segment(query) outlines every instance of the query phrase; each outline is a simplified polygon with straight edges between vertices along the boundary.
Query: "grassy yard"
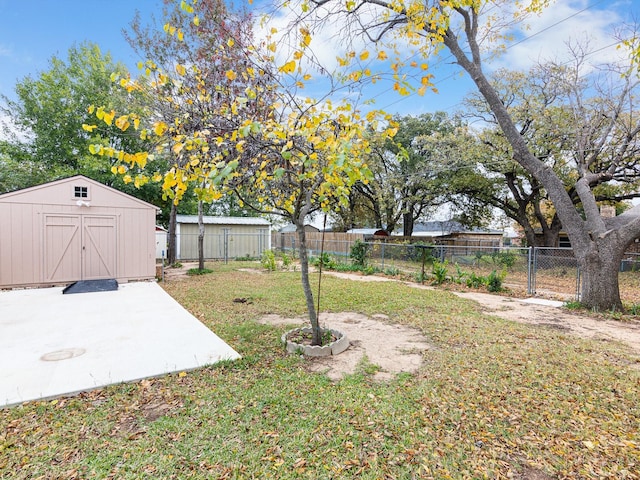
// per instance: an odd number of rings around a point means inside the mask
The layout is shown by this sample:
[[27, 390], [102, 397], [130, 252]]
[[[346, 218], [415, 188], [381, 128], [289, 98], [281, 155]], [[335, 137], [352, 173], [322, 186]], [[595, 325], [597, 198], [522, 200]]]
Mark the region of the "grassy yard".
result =
[[[260, 274], [236, 270], [241, 267], [259, 268], [259, 264], [209, 264], [214, 273], [166, 283], [166, 290], [242, 355], [243, 360], [185, 373], [116, 386], [53, 401], [31, 403], [0, 411], [0, 478], [204, 478], [406, 479], [415, 478], [534, 478], [640, 478], [640, 364], [618, 344], [582, 340], [545, 328], [526, 326], [483, 315], [476, 306], [444, 291], [417, 290], [397, 283], [361, 283], [324, 276], [322, 309], [388, 315], [392, 321], [417, 327], [438, 347], [424, 353], [424, 365], [417, 375], [400, 375], [389, 383], [374, 383], [367, 368], [336, 383], [306, 370], [309, 360], [285, 354], [278, 341], [284, 329], [260, 324], [255, 321], [268, 312], [291, 317], [305, 312], [298, 272]], [[236, 297], [248, 298], [251, 303], [234, 303]]]

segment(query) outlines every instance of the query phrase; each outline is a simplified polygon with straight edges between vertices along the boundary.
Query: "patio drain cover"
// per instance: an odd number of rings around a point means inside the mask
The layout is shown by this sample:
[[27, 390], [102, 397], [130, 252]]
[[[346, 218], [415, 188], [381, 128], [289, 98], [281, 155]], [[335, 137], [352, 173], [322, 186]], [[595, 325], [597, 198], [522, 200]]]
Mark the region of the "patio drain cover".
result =
[[65, 360], [79, 356], [85, 354], [86, 350], [82, 348], [69, 348], [60, 350], [47, 353], [41, 356], [39, 360], [46, 361], [58, 361]]
[[105, 291], [113, 291], [118, 289], [118, 282], [114, 279], [100, 279], [98, 280], [84, 280], [73, 283], [64, 288], [63, 294], [83, 293]]

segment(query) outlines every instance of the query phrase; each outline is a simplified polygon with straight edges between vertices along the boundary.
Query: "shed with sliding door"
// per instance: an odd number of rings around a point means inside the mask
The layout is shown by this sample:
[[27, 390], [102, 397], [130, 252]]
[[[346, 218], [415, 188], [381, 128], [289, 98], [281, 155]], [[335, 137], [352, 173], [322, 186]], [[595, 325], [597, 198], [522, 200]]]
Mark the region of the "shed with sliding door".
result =
[[0, 288], [32, 286], [60, 285], [82, 280], [114, 278], [120, 282], [155, 278], [155, 219], [157, 207], [83, 176], [75, 176], [60, 180], [0, 195]]

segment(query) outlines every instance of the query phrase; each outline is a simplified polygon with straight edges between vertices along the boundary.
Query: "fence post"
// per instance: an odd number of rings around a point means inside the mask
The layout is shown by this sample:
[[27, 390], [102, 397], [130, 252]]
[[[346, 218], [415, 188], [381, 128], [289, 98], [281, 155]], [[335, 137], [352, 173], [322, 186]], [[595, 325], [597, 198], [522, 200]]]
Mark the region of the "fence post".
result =
[[381, 261], [382, 265], [381, 268], [384, 269], [385, 251], [385, 243], [387, 243], [383, 241], [382, 243], [381, 241]]
[[579, 265], [577, 265], [576, 270], [576, 290], [575, 299], [578, 303], [581, 299], [581, 271]]
[[530, 296], [534, 294], [533, 277], [533, 251], [534, 247], [528, 247], [527, 266], [527, 292]]

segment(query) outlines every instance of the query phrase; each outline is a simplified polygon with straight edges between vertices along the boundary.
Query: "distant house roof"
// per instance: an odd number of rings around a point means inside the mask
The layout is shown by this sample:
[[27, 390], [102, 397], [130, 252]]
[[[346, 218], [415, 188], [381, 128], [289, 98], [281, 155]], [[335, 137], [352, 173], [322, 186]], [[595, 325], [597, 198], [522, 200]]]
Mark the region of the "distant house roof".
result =
[[[457, 233], [470, 233], [482, 235], [484, 234], [491, 235], [502, 234], [503, 232], [499, 230], [493, 230], [480, 228], [476, 227], [472, 228], [468, 228], [455, 221], [431, 221], [429, 222], [423, 222], [414, 224], [412, 236], [423, 236], [436, 237], [449, 235]], [[402, 235], [402, 231], [398, 232], [394, 232], [394, 235]]]
[[[296, 228], [295, 224], [291, 223], [284, 226], [280, 229], [279, 230], [280, 233], [288, 233], [295, 232]], [[305, 231], [310, 232], [319, 232], [318, 228], [310, 224], [305, 224]]]
[[[246, 225], [267, 226], [271, 226], [270, 222], [262, 218], [256, 217], [240, 217], [218, 216], [204, 216], [202, 221], [206, 224], [223, 225]], [[176, 219], [177, 223], [192, 224], [198, 224], [198, 215], [177, 215]]]
[[386, 236], [390, 235], [385, 230], [372, 228], [357, 228], [353, 229], [349, 229], [346, 233], [358, 234], [369, 235]]

